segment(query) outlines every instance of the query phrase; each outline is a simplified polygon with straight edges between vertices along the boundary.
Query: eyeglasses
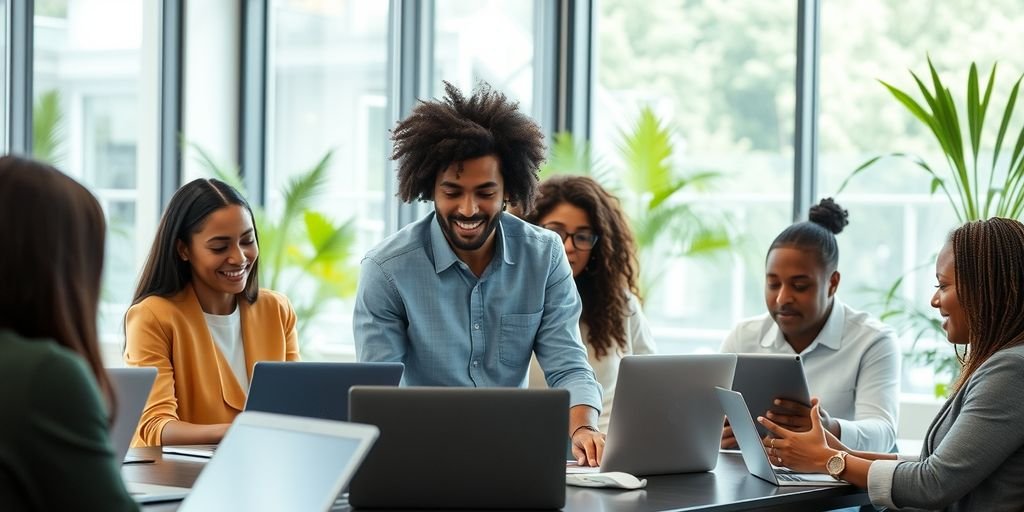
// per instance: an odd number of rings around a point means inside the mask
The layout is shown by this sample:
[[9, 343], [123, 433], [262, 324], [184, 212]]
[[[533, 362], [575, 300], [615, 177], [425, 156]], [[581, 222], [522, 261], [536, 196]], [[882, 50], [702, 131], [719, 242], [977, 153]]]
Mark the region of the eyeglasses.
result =
[[563, 243], [571, 237], [573, 247], [578, 250], [583, 251], [591, 251], [594, 247], [600, 236], [588, 230], [581, 230], [574, 233], [567, 232], [560, 224], [547, 224], [542, 226], [543, 227], [554, 232], [559, 235]]

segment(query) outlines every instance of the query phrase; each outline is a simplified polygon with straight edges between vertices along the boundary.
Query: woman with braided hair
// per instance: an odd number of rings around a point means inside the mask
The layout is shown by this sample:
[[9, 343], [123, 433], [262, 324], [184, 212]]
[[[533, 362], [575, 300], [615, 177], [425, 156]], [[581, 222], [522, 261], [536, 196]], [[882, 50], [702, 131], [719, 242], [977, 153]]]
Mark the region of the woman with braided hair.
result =
[[[741, 321], [722, 344], [721, 352], [738, 353], [800, 354], [813, 403], [820, 401], [821, 420], [826, 429], [849, 446], [861, 450], [894, 451], [900, 376], [900, 353], [895, 333], [879, 321], [844, 304], [837, 296], [840, 279], [838, 268], [839, 254], [836, 236], [848, 224], [847, 211], [827, 197], [809, 210], [809, 220], [793, 224], [781, 232], [770, 246], [765, 263], [765, 300], [768, 313]], [[771, 411], [755, 411], [790, 429], [804, 431], [809, 430], [808, 405], [780, 399]], [[734, 448], [736, 444], [728, 425], [723, 433], [722, 448]]]
[[954, 511], [1020, 511], [1024, 502], [1024, 402], [1018, 397], [1024, 382], [1024, 223], [1012, 219], [994, 218], [967, 223], [955, 230], [941, 250], [936, 263], [937, 289], [930, 302], [943, 318], [942, 326], [950, 343], [967, 346], [960, 376], [954, 386], [955, 394], [944, 404], [929, 428], [919, 459], [913, 459], [850, 449], [822, 428], [815, 406], [809, 415], [813, 428], [806, 432], [794, 432], [760, 416], [757, 420], [779, 437], [765, 442], [773, 462], [803, 472], [828, 473], [868, 490], [872, 504], [894, 508], [939, 509]]

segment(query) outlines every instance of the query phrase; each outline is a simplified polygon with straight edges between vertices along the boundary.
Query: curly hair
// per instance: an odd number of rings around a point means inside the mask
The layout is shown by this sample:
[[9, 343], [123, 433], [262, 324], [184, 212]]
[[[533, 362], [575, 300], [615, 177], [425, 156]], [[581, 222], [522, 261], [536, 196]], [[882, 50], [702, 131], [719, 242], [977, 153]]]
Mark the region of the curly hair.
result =
[[592, 346], [599, 360], [616, 344], [623, 348], [628, 345], [623, 321], [630, 313], [626, 290], [639, 297], [636, 247], [631, 230], [617, 198], [609, 193], [591, 178], [582, 176], [556, 176], [541, 182], [535, 208], [526, 217], [527, 221], [536, 224], [560, 204], [567, 203], [586, 212], [590, 225], [599, 237], [595, 246], [590, 252], [588, 263], [585, 269], [575, 280], [582, 302], [582, 321], [590, 328], [586, 342]]
[[991, 218], [966, 223], [952, 232], [949, 242], [952, 246], [957, 297], [968, 323], [968, 353], [964, 356], [958, 355], [963, 368], [954, 389], [962, 387], [979, 367], [999, 350], [1024, 343], [1024, 224], [1014, 219]]
[[534, 121], [519, 111], [518, 104], [482, 82], [468, 100], [452, 83], [444, 82], [446, 97], [439, 101], [425, 101], [417, 105], [410, 116], [398, 123], [392, 133], [393, 149], [391, 158], [398, 161], [399, 198], [408, 203], [415, 199], [423, 201], [432, 200], [437, 175], [454, 163], [494, 154], [499, 162], [507, 197], [512, 204], [521, 207], [523, 211], [530, 211], [537, 189], [537, 171], [544, 159], [545, 149], [542, 132]]

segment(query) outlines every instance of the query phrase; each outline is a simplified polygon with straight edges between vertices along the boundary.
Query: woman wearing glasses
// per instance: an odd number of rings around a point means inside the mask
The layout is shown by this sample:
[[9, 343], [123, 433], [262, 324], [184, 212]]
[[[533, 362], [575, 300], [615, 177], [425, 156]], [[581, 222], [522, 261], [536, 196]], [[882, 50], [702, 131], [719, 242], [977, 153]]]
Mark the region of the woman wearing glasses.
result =
[[[526, 220], [558, 233], [562, 240], [583, 305], [579, 328], [588, 351], [589, 361], [604, 390], [603, 405], [599, 423], [600, 430], [606, 433], [616, 386], [619, 362], [625, 355], [654, 353], [655, 349], [650, 329], [641, 309], [637, 284], [638, 270], [633, 237], [618, 200], [590, 178], [579, 176], [558, 176], [541, 182], [534, 210], [526, 216]], [[530, 387], [544, 387], [543, 375], [535, 361], [531, 366]]]

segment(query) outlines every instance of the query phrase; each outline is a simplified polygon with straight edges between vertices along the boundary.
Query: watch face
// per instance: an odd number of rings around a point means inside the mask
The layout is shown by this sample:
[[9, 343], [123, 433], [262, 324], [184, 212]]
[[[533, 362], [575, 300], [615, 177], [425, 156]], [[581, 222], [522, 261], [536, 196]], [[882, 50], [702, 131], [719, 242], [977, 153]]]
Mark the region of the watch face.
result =
[[835, 475], [843, 471], [845, 465], [842, 457], [838, 455], [834, 455], [827, 460], [826, 468], [830, 474]]

